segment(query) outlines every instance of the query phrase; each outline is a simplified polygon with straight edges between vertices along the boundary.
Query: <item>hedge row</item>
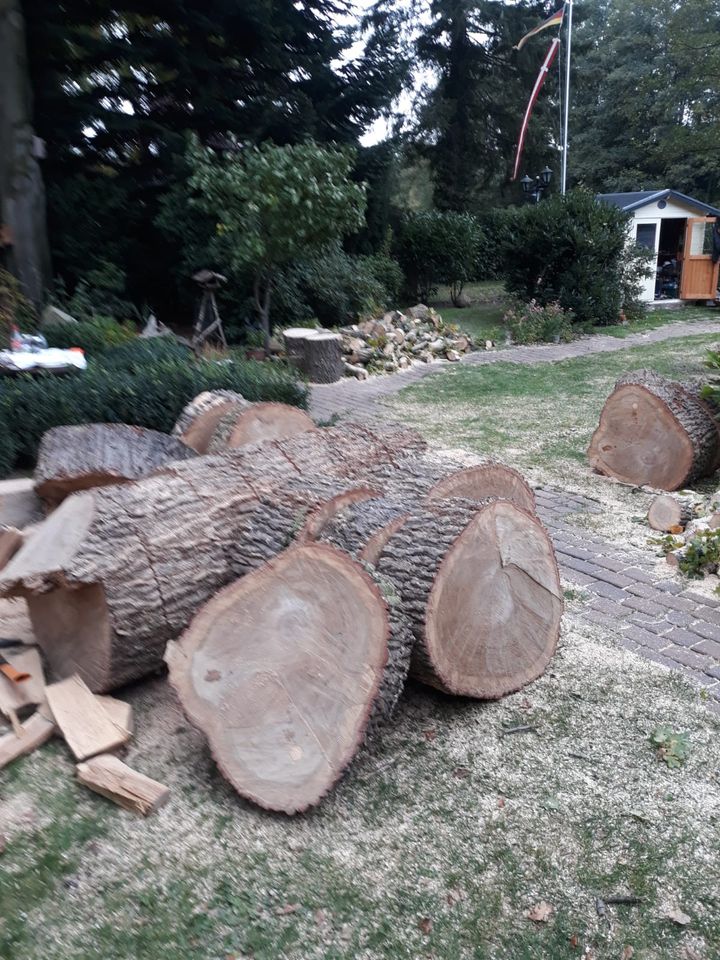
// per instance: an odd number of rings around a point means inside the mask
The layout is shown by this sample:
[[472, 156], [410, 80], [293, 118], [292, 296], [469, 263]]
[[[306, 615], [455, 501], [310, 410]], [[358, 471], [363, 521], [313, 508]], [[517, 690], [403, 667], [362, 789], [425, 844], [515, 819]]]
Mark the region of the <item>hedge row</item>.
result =
[[39, 443], [44, 432], [54, 426], [95, 422], [121, 422], [169, 432], [185, 404], [201, 391], [216, 389], [231, 389], [239, 392], [251, 401], [271, 400], [307, 407], [307, 390], [286, 367], [276, 364], [230, 360], [218, 362], [194, 359], [185, 348], [172, 342], [137, 340], [110, 351], [98, 360], [90, 360], [86, 372], [65, 375], [25, 376], [0, 381], [0, 477], [7, 476], [19, 463], [34, 464]]

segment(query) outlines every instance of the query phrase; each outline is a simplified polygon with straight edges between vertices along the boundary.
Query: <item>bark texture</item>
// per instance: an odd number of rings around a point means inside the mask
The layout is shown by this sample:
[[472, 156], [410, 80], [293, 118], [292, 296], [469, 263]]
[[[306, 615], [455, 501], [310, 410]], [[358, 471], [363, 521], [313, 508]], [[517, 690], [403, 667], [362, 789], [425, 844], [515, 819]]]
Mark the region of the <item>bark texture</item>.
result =
[[303, 354], [302, 369], [311, 383], [325, 384], [334, 383], [341, 379], [344, 373], [344, 361], [342, 353], [342, 337], [336, 334], [316, 332], [314, 336], [305, 338], [303, 342]]
[[668, 380], [651, 370], [639, 370], [620, 378], [603, 408], [599, 425], [593, 436], [588, 452], [590, 465], [598, 472], [635, 485], [646, 485], [670, 491], [680, 489], [716, 470], [720, 453], [717, 424], [708, 405], [692, 394], [681, 384]]
[[206, 454], [215, 429], [222, 417], [232, 409], [248, 408], [251, 404], [240, 394], [230, 390], [205, 391], [195, 397], [182, 411], [173, 429], [172, 434], [200, 454]]
[[252, 404], [248, 407], [233, 407], [222, 416], [214, 432], [208, 448], [209, 453], [218, 453], [225, 450], [276, 439], [281, 439], [301, 433], [318, 429], [309, 415], [299, 408], [281, 403], [268, 402]]
[[36, 494], [53, 507], [74, 492], [95, 487], [128, 482], [146, 477], [171, 462], [196, 457], [195, 452], [175, 438], [149, 429], [121, 424], [91, 424], [51, 428], [44, 434], [40, 445], [34, 477]]
[[[405, 650], [390, 648], [390, 619], [386, 602], [372, 578], [350, 557], [325, 545], [294, 546], [247, 577], [228, 586], [203, 607], [179, 641], [169, 645], [166, 657], [170, 678], [191, 721], [205, 732], [218, 766], [239, 793], [265, 808], [293, 814], [316, 804], [336, 782], [360, 746], [374, 714], [385, 712], [387, 676], [397, 672], [399, 655], [409, 660], [409, 632], [405, 636]], [[397, 688], [397, 678], [391, 675], [390, 686]]]
[[284, 344], [289, 363], [299, 370], [303, 370], [304, 352], [304, 343], [307, 338], [316, 334], [316, 328], [287, 328], [283, 333]]

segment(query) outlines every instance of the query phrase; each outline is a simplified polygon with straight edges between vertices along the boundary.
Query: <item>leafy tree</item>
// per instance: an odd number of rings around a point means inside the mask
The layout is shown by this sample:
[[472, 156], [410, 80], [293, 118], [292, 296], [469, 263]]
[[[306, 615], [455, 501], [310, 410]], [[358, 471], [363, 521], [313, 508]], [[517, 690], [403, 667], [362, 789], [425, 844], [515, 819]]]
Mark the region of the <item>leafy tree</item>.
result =
[[398, 239], [398, 258], [404, 270], [408, 289], [426, 302], [441, 282], [450, 285], [453, 303], [457, 305], [465, 282], [476, 278], [478, 274], [478, 263], [483, 245], [484, 237], [477, 220], [471, 215], [447, 211], [434, 211], [408, 215], [403, 221]]
[[215, 252], [226, 259], [233, 271], [249, 270], [252, 274], [254, 304], [267, 348], [270, 334], [270, 311], [273, 286], [280, 268], [303, 256], [310, 256], [331, 241], [360, 228], [364, 222], [365, 188], [349, 180], [354, 156], [348, 151], [324, 149], [313, 143], [282, 147], [269, 144], [232, 151], [219, 158], [214, 152], [195, 143], [191, 150], [193, 169], [190, 184], [198, 192], [194, 203], [203, 212], [216, 218]]

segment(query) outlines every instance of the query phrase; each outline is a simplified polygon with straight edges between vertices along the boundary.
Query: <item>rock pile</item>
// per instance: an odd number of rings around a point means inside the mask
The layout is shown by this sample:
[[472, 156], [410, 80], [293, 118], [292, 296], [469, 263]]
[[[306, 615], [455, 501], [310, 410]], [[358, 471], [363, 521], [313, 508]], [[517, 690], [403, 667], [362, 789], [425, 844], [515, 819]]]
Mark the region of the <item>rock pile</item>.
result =
[[455, 325], [445, 323], [440, 315], [433, 309], [419, 303], [404, 313], [396, 310], [385, 313], [382, 318], [366, 320], [340, 329], [346, 374], [365, 379], [370, 374], [392, 373], [418, 362], [429, 363], [436, 359], [459, 361], [463, 354], [473, 349], [473, 343], [469, 337], [461, 333]]

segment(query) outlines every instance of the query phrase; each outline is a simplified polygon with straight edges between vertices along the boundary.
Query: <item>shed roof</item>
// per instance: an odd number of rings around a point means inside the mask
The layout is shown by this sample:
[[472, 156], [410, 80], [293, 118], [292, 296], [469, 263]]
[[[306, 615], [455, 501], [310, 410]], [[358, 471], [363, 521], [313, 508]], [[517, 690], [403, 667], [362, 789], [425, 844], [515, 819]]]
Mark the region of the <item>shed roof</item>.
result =
[[711, 206], [674, 190], [667, 189], [661, 190], [640, 191], [621, 193], [598, 194], [597, 199], [605, 203], [618, 207], [624, 211], [631, 212], [652, 202], [663, 200], [673, 200], [703, 214], [711, 216], [720, 216], [720, 209]]

